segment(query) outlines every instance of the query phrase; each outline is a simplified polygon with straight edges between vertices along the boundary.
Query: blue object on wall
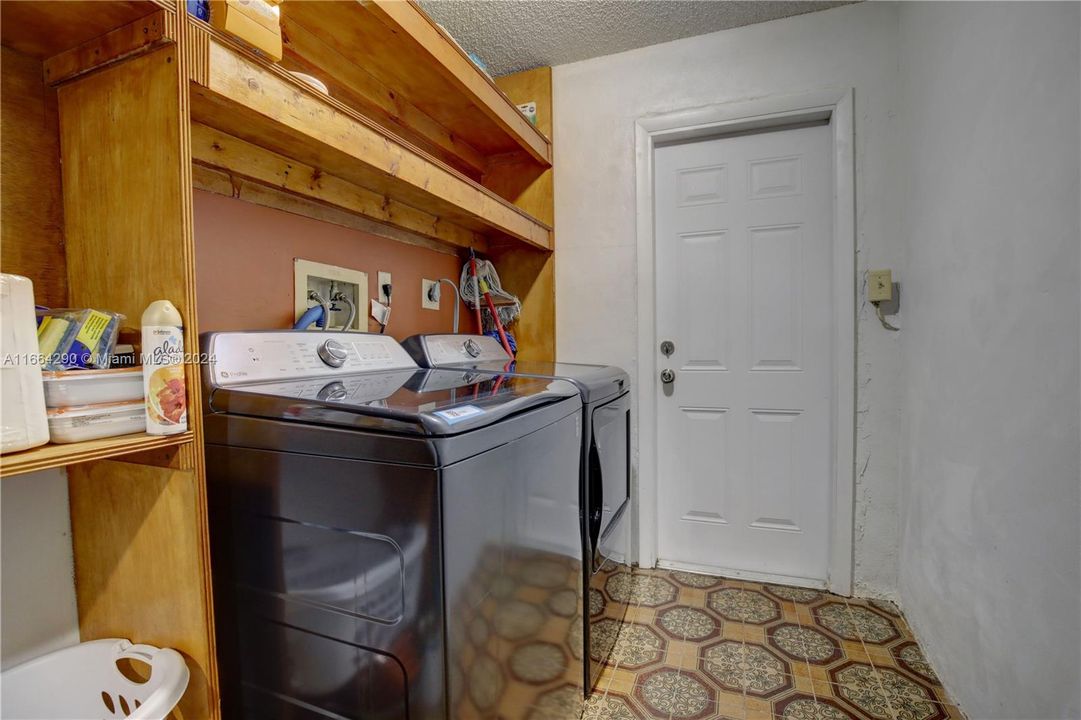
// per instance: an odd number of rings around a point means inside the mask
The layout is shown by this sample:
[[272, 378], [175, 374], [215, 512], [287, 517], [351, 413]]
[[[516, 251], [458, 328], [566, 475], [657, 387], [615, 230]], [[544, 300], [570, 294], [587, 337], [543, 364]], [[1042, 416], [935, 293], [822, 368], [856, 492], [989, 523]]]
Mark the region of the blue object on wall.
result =
[[[516, 355], [517, 353], [517, 346], [513, 335], [509, 332], [504, 331], [512, 351]], [[498, 331], [488, 331], [484, 335], [494, 338], [502, 344]]]

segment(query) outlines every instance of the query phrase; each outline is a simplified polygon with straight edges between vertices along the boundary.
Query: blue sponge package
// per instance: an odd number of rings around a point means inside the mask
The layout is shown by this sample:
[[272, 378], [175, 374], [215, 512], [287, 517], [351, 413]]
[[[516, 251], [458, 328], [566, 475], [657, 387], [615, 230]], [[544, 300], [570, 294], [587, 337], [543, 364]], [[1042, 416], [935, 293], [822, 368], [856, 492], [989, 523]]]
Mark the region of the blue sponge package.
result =
[[50, 371], [75, 369], [108, 368], [121, 323], [126, 317], [121, 314], [91, 309], [58, 309], [48, 310], [39, 308], [37, 312], [38, 318], [38, 339], [39, 351], [43, 358], [43, 368]]

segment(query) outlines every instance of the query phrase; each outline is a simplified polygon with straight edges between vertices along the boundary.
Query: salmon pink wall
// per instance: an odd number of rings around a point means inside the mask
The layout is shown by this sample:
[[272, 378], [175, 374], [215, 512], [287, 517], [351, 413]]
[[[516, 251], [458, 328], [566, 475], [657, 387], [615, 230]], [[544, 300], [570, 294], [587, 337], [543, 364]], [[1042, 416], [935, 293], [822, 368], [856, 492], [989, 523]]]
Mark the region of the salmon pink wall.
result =
[[[194, 207], [199, 331], [274, 329], [290, 328], [294, 321], [293, 270], [295, 257], [367, 272], [370, 297], [377, 298], [377, 272], [390, 271], [393, 281], [393, 309], [386, 333], [400, 340], [416, 333], [452, 331], [453, 292], [444, 284], [440, 310], [421, 309], [421, 280], [447, 277], [457, 281], [461, 267], [455, 256], [247, 202], [197, 190], [194, 194]], [[461, 330], [474, 332], [471, 314], [461, 306]], [[378, 331], [378, 324], [370, 319], [370, 306], [363, 311], [369, 318], [369, 330]]]

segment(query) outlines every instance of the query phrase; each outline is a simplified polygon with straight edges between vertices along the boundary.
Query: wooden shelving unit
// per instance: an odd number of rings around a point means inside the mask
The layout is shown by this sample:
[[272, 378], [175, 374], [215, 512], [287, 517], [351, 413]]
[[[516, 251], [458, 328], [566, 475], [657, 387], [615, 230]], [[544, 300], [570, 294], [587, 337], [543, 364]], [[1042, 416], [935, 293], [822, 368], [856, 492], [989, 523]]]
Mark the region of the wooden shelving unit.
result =
[[150, 435], [143, 433], [113, 437], [68, 444], [49, 444], [24, 451], [0, 456], [0, 477], [8, 477], [20, 474], [97, 460], [120, 458], [127, 454], [176, 446], [191, 443], [195, 437], [192, 432], [168, 436]]
[[[324, 219], [315, 209], [377, 221], [418, 242], [485, 253], [496, 261], [506, 288], [522, 297], [526, 307], [515, 328], [527, 359], [554, 359], [551, 77], [548, 68], [491, 81], [415, 3], [392, 0], [284, 3], [285, 59], [275, 65], [185, 13], [183, 3], [166, 0], [70, 2], [0, 2], [3, 52], [2, 271], [31, 277], [40, 304], [98, 307], [124, 313], [133, 326], [148, 303], [170, 298], [184, 316], [186, 349], [198, 352], [192, 200], [193, 184], [240, 197], [242, 185], [288, 198], [291, 210]], [[179, 649], [193, 674], [177, 717], [220, 719], [210, 567], [199, 367], [187, 366], [190, 432], [162, 438], [140, 434], [67, 445], [50, 445], [0, 458], [0, 477], [65, 466], [68, 477], [81, 639], [119, 636]], [[288, 73], [309, 71], [329, 84], [331, 97], [320, 94]], [[514, 105], [532, 99], [539, 104], [535, 128]]]
[[435, 154], [476, 177], [483, 173], [489, 156], [522, 152], [543, 168], [551, 165], [551, 141], [518, 111], [494, 81], [478, 71], [464, 51], [414, 3], [378, 0], [364, 3], [305, 2], [282, 5], [282, 23], [286, 54], [282, 64], [288, 69], [304, 71], [329, 80], [332, 94], [399, 134], [426, 145]]
[[[196, 163], [268, 184], [409, 230], [453, 246], [473, 246], [468, 236], [521, 242], [543, 250], [551, 250], [551, 227], [481, 184], [333, 97], [323, 95], [278, 66], [263, 60], [199, 20], [189, 19], [193, 35], [193, 90], [192, 94], [193, 158]], [[526, 121], [501, 92], [496, 99]], [[353, 13], [362, 17], [369, 14], [358, 5]], [[329, 186], [341, 188], [341, 193], [327, 192]], [[411, 222], [411, 214], [424, 218]], [[398, 211], [390, 213], [392, 202]]]
[[[123, 313], [133, 326], [151, 300], [170, 298], [185, 318], [185, 346], [197, 350], [188, 75], [184, 18], [175, 2], [0, 3], [3, 48], [2, 135], [0, 247], [3, 271], [32, 278], [37, 302], [56, 306], [97, 307]], [[114, 636], [177, 649], [186, 659], [192, 678], [176, 712], [177, 718], [220, 718], [209, 553], [199, 368], [186, 367], [190, 432], [166, 438], [138, 434], [68, 445], [51, 445], [0, 458], [0, 474], [5, 476], [53, 467], [66, 467], [80, 638], [87, 640]]]

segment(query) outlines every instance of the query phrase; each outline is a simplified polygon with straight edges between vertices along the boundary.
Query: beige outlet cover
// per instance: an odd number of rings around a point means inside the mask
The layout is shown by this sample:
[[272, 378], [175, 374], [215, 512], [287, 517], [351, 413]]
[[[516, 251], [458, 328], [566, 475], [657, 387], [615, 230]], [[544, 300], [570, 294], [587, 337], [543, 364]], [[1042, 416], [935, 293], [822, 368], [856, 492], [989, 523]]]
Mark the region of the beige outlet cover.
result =
[[891, 270], [868, 270], [868, 300], [871, 302], [888, 302], [892, 297], [892, 275]]
[[433, 300], [429, 299], [429, 289], [438, 285], [438, 281], [427, 279], [422, 279], [421, 288], [421, 301], [423, 309], [438, 310], [440, 306], [439, 298]]
[[[307, 299], [308, 277], [313, 276], [325, 279], [358, 285], [358, 294], [363, 304], [357, 310], [357, 315], [363, 319], [366, 315], [368, 292], [368, 274], [362, 271], [312, 261], [299, 258], [294, 258], [294, 321], [299, 320], [301, 316], [312, 304]], [[364, 329], [366, 324], [362, 322], [359, 328]]]

